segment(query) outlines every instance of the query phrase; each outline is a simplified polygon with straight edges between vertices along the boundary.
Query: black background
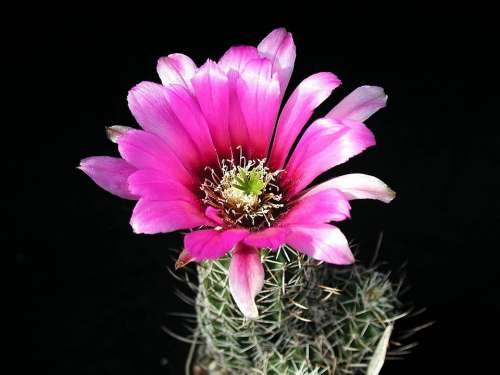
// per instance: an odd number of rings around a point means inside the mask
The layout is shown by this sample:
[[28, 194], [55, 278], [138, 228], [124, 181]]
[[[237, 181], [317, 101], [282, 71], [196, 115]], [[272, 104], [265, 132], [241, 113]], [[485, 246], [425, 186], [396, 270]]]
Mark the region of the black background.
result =
[[320, 71], [333, 71], [344, 82], [318, 110], [318, 115], [325, 114], [336, 102], [360, 84], [382, 85], [389, 96], [388, 106], [366, 122], [376, 134], [378, 145], [336, 169], [329, 176], [353, 171], [377, 175], [399, 193], [396, 200], [388, 206], [374, 201], [353, 202], [353, 219], [339, 225], [359, 246], [360, 262], [369, 260], [381, 231], [385, 234], [380, 258], [395, 269], [407, 261], [408, 282], [412, 287], [405, 299], [428, 309], [414, 324], [435, 320], [437, 324], [418, 335], [419, 346], [405, 361], [388, 363], [382, 374], [496, 373], [500, 307], [498, 301], [498, 159], [498, 95], [492, 54], [496, 40], [487, 10], [449, 9], [443, 12], [418, 5], [387, 9], [383, 18], [362, 6], [355, 12], [318, 6], [313, 9], [255, 7], [245, 4], [227, 6], [212, 4], [204, 10], [191, 3], [182, 8], [119, 4], [113, 7], [22, 5], [3, 26], [2, 39], [5, 54], [4, 89], [3, 149], [8, 173], [13, 175], [5, 200], [8, 223], [6, 238], [14, 258], [16, 277], [6, 284], [14, 293], [16, 373], [29, 368], [40, 374], [181, 374], [187, 347], [161, 332], [162, 325], [182, 333], [182, 319], [167, 316], [169, 312], [190, 310], [173, 294], [177, 284], [165, 269], [172, 266], [172, 249], [181, 247], [181, 234], [134, 236], [128, 223], [132, 205], [101, 190], [76, 168], [81, 157], [118, 153], [104, 135], [104, 126], [119, 124], [137, 126], [126, 105], [127, 90], [142, 80], [158, 81], [155, 70], [157, 58], [174, 52], [188, 53], [199, 65], [208, 57], [216, 60], [232, 44], [256, 44], [275, 27], [286, 26], [294, 35], [298, 55], [289, 90], [310, 74]]

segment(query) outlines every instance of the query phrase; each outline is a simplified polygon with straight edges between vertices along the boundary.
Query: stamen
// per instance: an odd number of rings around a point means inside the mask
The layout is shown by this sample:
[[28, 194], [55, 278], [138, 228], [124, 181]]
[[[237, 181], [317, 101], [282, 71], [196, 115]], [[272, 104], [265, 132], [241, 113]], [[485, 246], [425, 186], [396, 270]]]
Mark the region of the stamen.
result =
[[265, 164], [266, 159], [248, 160], [243, 154], [241, 146], [236, 147], [240, 152], [238, 166], [233, 159], [224, 159], [219, 162], [220, 171], [206, 167], [207, 177], [200, 188], [204, 193], [203, 203], [219, 209], [226, 224], [242, 226], [252, 229], [257, 229], [264, 225], [270, 226], [283, 209], [282, 196], [278, 185], [274, 183], [281, 170], [271, 172]]

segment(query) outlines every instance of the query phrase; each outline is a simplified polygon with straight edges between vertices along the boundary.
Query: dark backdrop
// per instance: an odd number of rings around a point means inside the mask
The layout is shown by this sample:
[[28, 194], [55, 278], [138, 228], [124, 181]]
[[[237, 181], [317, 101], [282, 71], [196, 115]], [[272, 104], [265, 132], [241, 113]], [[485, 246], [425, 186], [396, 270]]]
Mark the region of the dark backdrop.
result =
[[336, 8], [295, 9], [295, 13], [271, 11], [268, 5], [257, 12], [234, 5], [224, 11], [221, 4], [201, 11], [193, 2], [182, 9], [117, 5], [113, 8], [24, 5], [12, 15], [13, 22], [1, 32], [8, 69], [3, 70], [8, 89], [3, 122], [3, 143], [12, 191], [3, 197], [7, 207], [7, 248], [14, 254], [16, 275], [9, 288], [13, 287], [16, 326], [15, 359], [17, 366], [49, 374], [181, 374], [188, 347], [162, 333], [162, 325], [182, 333], [182, 320], [167, 316], [169, 312], [190, 310], [173, 294], [177, 284], [165, 269], [172, 266], [172, 249], [181, 246], [181, 235], [134, 236], [128, 223], [132, 204], [102, 191], [76, 168], [81, 157], [118, 153], [104, 135], [104, 127], [113, 124], [136, 125], [126, 105], [127, 90], [142, 80], [157, 80], [155, 69], [157, 57], [175, 52], [188, 53], [199, 65], [208, 57], [216, 59], [232, 44], [255, 44], [275, 27], [286, 26], [294, 35], [298, 53], [291, 88], [308, 75], [320, 71], [334, 71], [344, 83], [317, 112], [323, 115], [342, 97], [361, 84], [383, 85], [389, 96], [388, 107], [367, 121], [379, 144], [335, 170], [331, 175], [354, 171], [377, 175], [397, 191], [397, 199], [389, 205], [373, 201], [353, 202], [353, 219], [339, 226], [359, 245], [361, 262], [371, 258], [380, 231], [385, 231], [380, 257], [394, 270], [407, 260], [408, 283], [412, 286], [405, 299], [428, 309], [414, 324], [435, 320], [437, 324], [417, 335], [421, 345], [403, 362], [387, 363], [382, 374], [495, 373], [499, 316], [497, 262], [498, 176], [498, 96], [490, 51], [494, 49], [493, 27], [483, 13], [465, 9], [460, 14], [416, 7], [394, 8], [383, 19], [366, 8], [350, 14]]

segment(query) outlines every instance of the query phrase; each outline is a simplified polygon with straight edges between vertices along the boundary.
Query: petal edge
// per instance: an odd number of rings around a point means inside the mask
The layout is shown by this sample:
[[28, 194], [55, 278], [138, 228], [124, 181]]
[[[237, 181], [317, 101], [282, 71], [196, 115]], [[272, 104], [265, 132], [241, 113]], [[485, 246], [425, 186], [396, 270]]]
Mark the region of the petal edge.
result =
[[98, 186], [112, 194], [124, 199], [137, 200], [138, 196], [132, 193], [128, 186], [128, 177], [137, 170], [131, 165], [121, 158], [106, 156], [93, 156], [81, 160], [80, 164], [77, 168], [81, 170], [91, 178]]
[[255, 298], [262, 288], [264, 284], [264, 269], [257, 249], [240, 243], [237, 248], [232, 257], [229, 269], [229, 289], [238, 307], [245, 317], [249, 319], [257, 319], [259, 315], [257, 307], [255, 303]]

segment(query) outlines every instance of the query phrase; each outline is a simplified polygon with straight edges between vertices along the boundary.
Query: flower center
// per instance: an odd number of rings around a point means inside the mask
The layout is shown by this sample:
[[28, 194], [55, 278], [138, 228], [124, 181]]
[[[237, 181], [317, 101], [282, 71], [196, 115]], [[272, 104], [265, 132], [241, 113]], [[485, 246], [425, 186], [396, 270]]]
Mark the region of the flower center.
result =
[[233, 159], [225, 159], [221, 161], [219, 170], [207, 168], [207, 176], [200, 187], [205, 195], [203, 202], [208, 205], [218, 208], [225, 223], [234, 226], [241, 226], [253, 229], [257, 229], [265, 225], [270, 226], [284, 206], [281, 202], [282, 198], [279, 187], [274, 183], [281, 170], [272, 172], [265, 164], [266, 159], [248, 160], [244, 157], [240, 156], [239, 164], [235, 163]]

